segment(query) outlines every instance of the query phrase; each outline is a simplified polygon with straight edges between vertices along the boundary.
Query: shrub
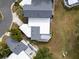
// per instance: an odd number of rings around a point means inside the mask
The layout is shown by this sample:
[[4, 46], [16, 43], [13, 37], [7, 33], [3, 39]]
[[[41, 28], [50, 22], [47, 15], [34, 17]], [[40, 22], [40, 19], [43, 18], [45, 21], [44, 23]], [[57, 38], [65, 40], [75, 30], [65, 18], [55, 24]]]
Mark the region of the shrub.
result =
[[37, 51], [37, 55], [33, 58], [36, 59], [53, 59], [52, 56], [52, 54], [50, 53], [48, 48], [40, 48], [38, 52]]
[[16, 13], [21, 20], [24, 20], [23, 8], [19, 5], [20, 0], [19, 2], [19, 0], [16, 2], [15, 3], [12, 9], [14, 13], [15, 11]]
[[7, 45], [3, 42], [0, 42], [0, 59], [7, 57], [11, 54], [11, 52]]
[[14, 40], [19, 41], [23, 40], [22, 39], [22, 36], [21, 31], [17, 28], [13, 29], [11, 29], [10, 32], [11, 32], [11, 36]]

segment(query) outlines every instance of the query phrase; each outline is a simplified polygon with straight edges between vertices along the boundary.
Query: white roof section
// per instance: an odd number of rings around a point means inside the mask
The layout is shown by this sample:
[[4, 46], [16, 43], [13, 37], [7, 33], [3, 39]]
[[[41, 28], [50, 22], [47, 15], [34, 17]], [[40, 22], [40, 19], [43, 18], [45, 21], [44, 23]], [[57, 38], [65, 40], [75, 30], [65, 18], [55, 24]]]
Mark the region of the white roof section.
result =
[[31, 27], [28, 26], [28, 24], [23, 24], [23, 25], [19, 27], [22, 32], [23, 30], [23, 32], [26, 36], [31, 37]]
[[29, 41], [25, 42], [25, 40], [21, 40], [21, 42], [25, 44], [27, 46], [29, 44], [31, 43]]
[[78, 2], [78, 0], [68, 0], [69, 5], [70, 5], [74, 4]]
[[[47, 42], [50, 38], [50, 18], [28, 18], [28, 24], [24, 24], [19, 27], [19, 28], [28, 38], [32, 38], [31, 33], [32, 35], [33, 30], [32, 32], [34, 26], [35, 27], [39, 27], [39, 34], [40, 38], [36, 40], [40, 41], [38, 40], [42, 39], [44, 39], [45, 42], [47, 39]], [[35, 32], [36, 34], [36, 31]], [[37, 36], [36, 35], [36, 37], [37, 37]], [[41, 41], [42, 41], [43, 40], [41, 40]], [[29, 50], [28, 49], [28, 51], [29, 51]]]
[[51, 35], [41, 35], [41, 38], [47, 40], [45, 39], [49, 39], [47, 41], [51, 38]]
[[17, 55], [14, 53], [13, 53], [6, 59], [32, 59], [23, 51], [18, 55]]
[[40, 27], [40, 34], [50, 34], [50, 18], [29, 18], [28, 23], [29, 26], [32, 27]]
[[24, 34], [30, 38], [31, 36], [31, 27], [40, 27], [40, 34], [50, 34], [50, 18], [29, 18], [28, 23], [29, 24], [24, 24], [19, 27], [21, 31], [23, 31]]
[[19, 4], [22, 6], [27, 5], [31, 5], [32, 4], [32, 0], [21, 0], [23, 1]]

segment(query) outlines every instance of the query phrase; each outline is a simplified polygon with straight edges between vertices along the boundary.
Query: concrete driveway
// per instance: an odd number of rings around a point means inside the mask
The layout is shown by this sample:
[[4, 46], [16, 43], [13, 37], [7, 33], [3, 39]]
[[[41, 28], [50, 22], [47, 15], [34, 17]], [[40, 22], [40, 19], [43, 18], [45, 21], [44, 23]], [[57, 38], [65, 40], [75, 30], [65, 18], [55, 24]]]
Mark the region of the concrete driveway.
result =
[[11, 9], [10, 8], [12, 3], [16, 1], [14, 0], [0, 0], [0, 9], [2, 12], [4, 17], [3, 21], [0, 22], [0, 38], [2, 35], [3, 34], [7, 31], [8, 31], [9, 28], [11, 24], [12, 20], [12, 16]]

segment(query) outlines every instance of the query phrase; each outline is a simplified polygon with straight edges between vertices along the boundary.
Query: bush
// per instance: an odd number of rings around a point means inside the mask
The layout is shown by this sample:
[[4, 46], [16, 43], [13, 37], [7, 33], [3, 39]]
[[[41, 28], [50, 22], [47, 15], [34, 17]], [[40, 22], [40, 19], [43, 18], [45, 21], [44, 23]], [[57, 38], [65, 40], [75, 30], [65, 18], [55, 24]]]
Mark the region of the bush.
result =
[[3, 42], [0, 42], [0, 59], [7, 57], [11, 54], [11, 52], [7, 45]]
[[19, 2], [19, 0], [16, 2], [15, 3], [12, 9], [14, 13], [15, 11], [16, 13], [22, 21], [23, 20], [24, 20], [23, 8], [19, 5], [20, 0]]
[[21, 31], [17, 28], [13, 29], [10, 30], [11, 34], [11, 37], [15, 40], [20, 42], [22, 40], [22, 36]]
[[20, 6], [18, 2], [15, 2], [12, 9], [13, 12], [17, 12], [15, 11], [19, 9], [17, 8], [20, 8]]
[[49, 53], [49, 49], [47, 48], [40, 48], [38, 52], [37, 51], [37, 55], [33, 58], [36, 59], [53, 59], [52, 56], [52, 55], [53, 54]]

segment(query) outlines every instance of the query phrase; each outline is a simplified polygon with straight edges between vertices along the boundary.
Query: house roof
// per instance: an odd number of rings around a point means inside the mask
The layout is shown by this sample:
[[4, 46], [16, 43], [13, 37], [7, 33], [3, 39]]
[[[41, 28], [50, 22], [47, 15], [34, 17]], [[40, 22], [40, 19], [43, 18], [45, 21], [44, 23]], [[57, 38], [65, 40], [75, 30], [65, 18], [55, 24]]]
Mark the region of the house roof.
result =
[[20, 4], [22, 6], [27, 5], [25, 4], [30, 5], [31, 5], [32, 0], [22, 0]]
[[[39, 27], [40, 31], [40, 34], [50, 34], [50, 18], [27, 18], [29, 19], [28, 22], [28, 26], [33, 27]], [[45, 29], [45, 30], [44, 31], [44, 29]]]
[[68, 0], [69, 5], [75, 4], [75, 3], [79, 2], [79, 0]]
[[[21, 4], [24, 4], [23, 8], [24, 12], [24, 16], [36, 18], [50, 18], [52, 14], [52, 0], [33, 0], [28, 2], [31, 2], [30, 6], [29, 3], [28, 5], [26, 1], [26, 3], [21, 2]], [[24, 1], [26, 0], [22, 0]]]
[[[47, 40], [48, 39], [49, 41], [50, 37], [50, 18], [29, 18], [28, 23], [29, 24], [24, 24], [19, 27], [20, 29], [25, 35], [33, 40], [35, 39], [35, 40], [39, 41], [41, 39], [44, 39], [45, 42], [45, 38]], [[30, 28], [30, 29], [29, 30], [29, 28]], [[43, 40], [41, 40], [41, 41], [42, 41]]]
[[28, 26], [28, 24], [24, 24], [19, 27], [19, 28], [27, 37], [31, 37], [31, 27]]
[[52, 11], [44, 10], [46, 11], [42, 10], [24, 10], [23, 13], [24, 11], [24, 15], [25, 17], [34, 18], [50, 18], [52, 15]]
[[49, 42], [47, 41], [51, 38], [51, 34], [41, 34], [41, 39], [43, 40], [40, 40], [45, 42], [45, 41]]
[[25, 4], [24, 8], [23, 6], [24, 10], [52, 10], [52, 0], [32, 0], [31, 4], [30, 5], [26, 4], [28, 5]]

